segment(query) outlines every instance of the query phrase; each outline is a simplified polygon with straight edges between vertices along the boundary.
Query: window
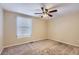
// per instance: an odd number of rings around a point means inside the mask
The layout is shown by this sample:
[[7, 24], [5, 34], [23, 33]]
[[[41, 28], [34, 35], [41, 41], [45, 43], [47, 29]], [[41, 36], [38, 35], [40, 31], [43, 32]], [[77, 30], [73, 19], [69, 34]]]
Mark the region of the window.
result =
[[17, 38], [18, 38], [31, 37], [32, 33], [32, 19], [30, 18], [19, 16], [17, 16]]

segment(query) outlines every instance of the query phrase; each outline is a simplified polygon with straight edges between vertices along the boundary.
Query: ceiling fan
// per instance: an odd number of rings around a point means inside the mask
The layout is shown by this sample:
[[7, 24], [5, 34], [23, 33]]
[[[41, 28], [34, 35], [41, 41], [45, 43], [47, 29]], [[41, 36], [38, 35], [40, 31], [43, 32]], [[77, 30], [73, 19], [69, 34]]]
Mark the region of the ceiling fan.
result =
[[45, 14], [46, 15], [50, 17], [54, 17], [53, 16], [51, 13], [59, 11], [55, 9], [55, 10], [48, 11], [50, 10], [43, 7], [41, 7], [42, 12], [40, 13], [34, 13], [37, 14], [42, 14], [41, 18], [43, 18]]

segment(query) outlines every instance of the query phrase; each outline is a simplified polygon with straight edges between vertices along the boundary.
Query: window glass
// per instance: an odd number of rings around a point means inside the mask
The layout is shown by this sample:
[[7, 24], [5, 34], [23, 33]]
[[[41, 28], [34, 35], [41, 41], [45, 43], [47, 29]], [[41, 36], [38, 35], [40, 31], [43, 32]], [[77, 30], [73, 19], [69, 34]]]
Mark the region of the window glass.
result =
[[17, 16], [17, 38], [18, 38], [31, 37], [32, 33], [32, 19], [30, 18], [25, 17]]

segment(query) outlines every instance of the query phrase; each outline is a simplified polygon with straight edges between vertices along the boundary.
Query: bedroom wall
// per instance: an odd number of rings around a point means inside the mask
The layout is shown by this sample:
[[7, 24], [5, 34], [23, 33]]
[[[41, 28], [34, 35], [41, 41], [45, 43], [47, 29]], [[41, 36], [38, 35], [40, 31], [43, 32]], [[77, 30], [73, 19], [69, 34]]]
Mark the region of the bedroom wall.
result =
[[16, 34], [16, 17], [17, 15], [21, 15], [25, 17], [29, 17], [28, 16], [17, 13], [10, 12], [8, 11], [4, 11], [4, 17], [5, 20], [4, 23], [5, 21], [4, 26], [5, 31], [4, 29], [5, 34], [4, 43], [4, 47], [7, 47], [21, 44], [29, 42], [36, 41], [40, 40], [47, 39], [47, 31], [46, 27], [47, 25], [47, 21], [42, 20], [38, 19], [32, 18], [32, 37], [28, 37], [20, 39], [17, 39]]
[[3, 9], [1, 7], [0, 5], [0, 55], [3, 49]]
[[79, 12], [74, 12], [76, 13], [70, 13], [56, 18], [54, 18], [48, 22], [48, 37], [49, 39], [61, 42], [73, 45], [78, 46], [79, 46]]
[[21, 15], [27, 17], [28, 17], [28, 16], [20, 14], [7, 11], [5, 11], [4, 16], [5, 21], [4, 22], [4, 35], [5, 33], [4, 42], [4, 47], [7, 47], [21, 44], [30, 42], [35, 41], [46, 39], [49, 39], [65, 43], [77, 46], [79, 46], [79, 12], [72, 13], [68, 14], [55, 18], [52, 18], [54, 19], [47, 21], [49, 22], [39, 19], [32, 18], [33, 22], [32, 37], [29, 38], [17, 39], [16, 34], [16, 15]]

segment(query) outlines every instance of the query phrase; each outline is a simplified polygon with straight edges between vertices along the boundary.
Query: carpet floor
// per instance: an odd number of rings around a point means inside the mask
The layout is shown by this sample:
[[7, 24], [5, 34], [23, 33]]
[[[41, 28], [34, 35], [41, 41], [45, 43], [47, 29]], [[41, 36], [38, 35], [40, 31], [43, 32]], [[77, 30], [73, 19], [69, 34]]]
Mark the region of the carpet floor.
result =
[[20, 45], [9, 47], [4, 49], [2, 53], [2, 55], [79, 55], [79, 47], [72, 46], [67, 44], [62, 43], [51, 40], [39, 40], [41, 41], [31, 42], [33, 43], [28, 43]]

